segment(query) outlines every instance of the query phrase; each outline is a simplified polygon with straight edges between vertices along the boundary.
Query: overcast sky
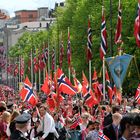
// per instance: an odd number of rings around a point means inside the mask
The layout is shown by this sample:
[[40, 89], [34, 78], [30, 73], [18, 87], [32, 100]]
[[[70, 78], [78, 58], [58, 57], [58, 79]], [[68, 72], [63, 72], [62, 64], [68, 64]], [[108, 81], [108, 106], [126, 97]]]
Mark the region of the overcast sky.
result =
[[0, 0], [0, 9], [4, 9], [8, 11], [12, 17], [13, 15], [14, 17], [14, 11], [21, 10], [27, 10], [25, 9], [29, 10], [36, 9], [40, 7], [45, 7], [54, 8], [55, 1], [56, 2], [61, 2], [65, 0]]

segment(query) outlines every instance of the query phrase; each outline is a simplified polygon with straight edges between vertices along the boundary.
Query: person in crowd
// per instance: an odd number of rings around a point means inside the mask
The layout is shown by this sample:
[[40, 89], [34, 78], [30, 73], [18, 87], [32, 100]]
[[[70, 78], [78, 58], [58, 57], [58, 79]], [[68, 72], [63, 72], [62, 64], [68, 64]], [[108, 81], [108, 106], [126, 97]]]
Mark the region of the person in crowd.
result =
[[4, 111], [2, 115], [2, 117], [0, 121], [0, 139], [3, 140], [4, 140], [9, 137], [7, 135], [6, 132], [7, 128], [9, 121], [10, 123], [10, 118], [11, 114], [9, 112], [5, 111]]
[[94, 123], [94, 130], [91, 130], [86, 137], [86, 140], [98, 140], [98, 135], [100, 127], [100, 123], [97, 119]]
[[85, 130], [87, 127], [88, 123], [90, 119], [89, 113], [86, 113], [82, 114], [81, 118], [82, 116], [82, 123], [80, 124], [80, 128], [81, 130]]
[[2, 115], [5, 110], [6, 112], [7, 106], [6, 108], [6, 103], [4, 101], [0, 101], [0, 117]]
[[134, 119], [135, 130], [133, 134], [133, 135], [130, 136], [132, 137], [131, 140], [139, 140], [140, 138], [140, 112], [138, 113], [136, 113], [136, 115]]
[[80, 125], [82, 121], [80, 114], [80, 111], [78, 106], [74, 106], [72, 112], [73, 115], [72, 118], [66, 118], [69, 119], [70, 123], [71, 121], [70, 129], [73, 130], [80, 130]]
[[122, 118], [122, 115], [119, 113], [114, 113], [112, 116], [112, 120], [113, 120], [112, 124], [109, 125], [103, 129], [103, 131], [104, 135], [105, 135], [111, 140], [118, 140], [119, 136], [119, 125]]
[[94, 122], [93, 121], [89, 121], [87, 126], [86, 129], [81, 131], [82, 139], [82, 140], [86, 140], [86, 138], [89, 132], [95, 129], [94, 124]]
[[123, 117], [120, 123], [121, 136], [119, 140], [128, 140], [131, 136], [132, 132], [133, 132], [135, 127], [134, 126], [134, 114], [132, 113], [128, 114], [127, 114], [124, 116]]
[[9, 136], [16, 130], [16, 124], [15, 119], [20, 113], [17, 111], [15, 109], [11, 115], [10, 121], [7, 127], [6, 133], [8, 137]]
[[41, 118], [41, 123], [37, 130], [38, 132], [42, 132], [42, 137], [41, 135], [40, 140], [54, 140], [56, 136], [57, 140], [59, 137], [59, 136], [55, 128], [55, 123], [53, 117], [48, 113], [47, 108], [43, 105], [42, 104], [39, 108], [39, 110]]
[[26, 137], [26, 135], [27, 131], [31, 128], [30, 124], [31, 126], [31, 122], [30, 118], [31, 120], [31, 115], [27, 113], [24, 113], [20, 115], [15, 118], [16, 124], [16, 130], [11, 134], [10, 139], [11, 140], [28, 140]]
[[33, 108], [32, 112], [31, 113], [31, 128], [29, 132], [28, 130], [28, 138], [31, 140], [31, 139], [36, 137], [37, 133], [37, 129], [40, 123], [40, 121], [36, 108]]
[[106, 109], [103, 123], [103, 127], [105, 127], [111, 124], [112, 122], [112, 111], [111, 113], [112, 110], [110, 105], [106, 105]]

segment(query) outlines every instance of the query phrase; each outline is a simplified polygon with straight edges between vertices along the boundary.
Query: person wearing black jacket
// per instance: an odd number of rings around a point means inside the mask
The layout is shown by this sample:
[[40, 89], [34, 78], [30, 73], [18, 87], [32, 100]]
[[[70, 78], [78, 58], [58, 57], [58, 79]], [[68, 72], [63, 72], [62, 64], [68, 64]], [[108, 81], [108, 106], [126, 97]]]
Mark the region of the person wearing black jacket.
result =
[[103, 129], [103, 131], [104, 135], [105, 135], [111, 140], [118, 140], [119, 138], [119, 125], [122, 118], [122, 115], [118, 113], [114, 113], [112, 116], [113, 121], [112, 124], [109, 125]]

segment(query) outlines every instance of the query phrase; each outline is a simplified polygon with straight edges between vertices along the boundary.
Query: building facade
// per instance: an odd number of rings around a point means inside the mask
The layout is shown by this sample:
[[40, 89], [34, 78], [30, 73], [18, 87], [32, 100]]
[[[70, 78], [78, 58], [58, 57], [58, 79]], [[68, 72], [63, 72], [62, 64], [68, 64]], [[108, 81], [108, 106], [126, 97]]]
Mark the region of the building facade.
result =
[[15, 13], [16, 19], [18, 24], [26, 22], [30, 22], [37, 21], [38, 15], [38, 11], [36, 10], [21, 10], [19, 11], [15, 11]]

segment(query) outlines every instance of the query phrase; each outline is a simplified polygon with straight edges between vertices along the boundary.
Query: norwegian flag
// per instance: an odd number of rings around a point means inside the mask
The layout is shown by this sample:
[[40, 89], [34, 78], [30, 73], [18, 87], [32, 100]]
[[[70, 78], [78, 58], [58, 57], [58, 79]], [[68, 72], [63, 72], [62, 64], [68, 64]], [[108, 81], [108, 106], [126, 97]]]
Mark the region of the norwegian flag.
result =
[[88, 61], [92, 59], [92, 31], [90, 25], [90, 20], [88, 20], [88, 32], [87, 41], [88, 39], [87, 44], [87, 59]]
[[19, 71], [18, 64], [15, 64], [14, 72], [14, 76], [18, 76], [17, 75]]
[[39, 66], [38, 61], [36, 57], [35, 56], [33, 60], [34, 68], [34, 73], [37, 73], [39, 69]]
[[139, 104], [140, 104], [140, 83], [137, 89], [135, 97], [135, 101]]
[[95, 95], [98, 101], [101, 101], [101, 98], [103, 95], [101, 88], [101, 84], [99, 84], [96, 70], [95, 68], [93, 75], [92, 82], [92, 86], [95, 93]]
[[69, 27], [68, 29], [68, 38], [67, 51], [67, 55], [68, 65], [70, 68], [71, 64], [71, 47], [70, 36]]
[[48, 57], [48, 47], [44, 49], [44, 59], [45, 63], [47, 63]]
[[138, 0], [138, 2], [137, 15], [135, 20], [134, 31], [134, 35], [136, 39], [136, 43], [139, 48], [140, 46], [140, 0]]
[[117, 26], [115, 34], [115, 44], [123, 43], [122, 42], [121, 36], [122, 28], [122, 17], [121, 17], [122, 15], [122, 11], [120, 2], [119, 0], [118, 13], [118, 17]]
[[46, 71], [46, 78], [43, 85], [42, 84], [41, 90], [48, 95], [50, 94], [50, 85], [48, 73]]
[[57, 70], [57, 77], [58, 77], [57, 81], [59, 92], [62, 92], [70, 95], [74, 95], [78, 92], [76, 90], [71, 83], [68, 78], [64, 75], [63, 71], [59, 68]]
[[27, 76], [24, 82], [24, 86], [21, 91], [20, 94], [21, 99], [25, 102], [29, 102], [30, 104], [34, 106], [34, 104], [35, 106], [37, 102], [37, 98], [33, 91], [31, 82], [29, 80]]
[[79, 80], [75, 77], [73, 78], [74, 82], [74, 86], [75, 85], [74, 87], [77, 89], [78, 93], [80, 93], [82, 89], [82, 86]]
[[24, 75], [24, 59], [22, 57], [20, 60], [20, 74], [22, 78]]
[[61, 41], [60, 48], [60, 52], [59, 61], [59, 65], [61, 69], [62, 67], [63, 60], [64, 54], [64, 48], [63, 41]]
[[104, 14], [104, 8], [102, 8], [102, 18], [101, 31], [101, 40], [100, 53], [100, 57], [102, 61], [104, 59], [102, 58], [106, 55], [107, 47], [107, 37], [106, 24]]
[[98, 140], [110, 140], [106, 135], [105, 136], [101, 130], [98, 132]]
[[93, 107], [91, 106], [98, 104], [98, 102], [93, 92], [89, 86], [88, 80], [87, 79], [83, 71], [82, 76], [82, 91], [84, 99], [85, 104], [89, 106], [89, 107]]
[[55, 61], [56, 58], [55, 53], [55, 49], [53, 47], [52, 54], [52, 71], [55, 71], [55, 63], [56, 59]]
[[39, 67], [41, 71], [45, 68], [44, 55], [44, 53], [43, 53], [41, 54], [40, 54], [38, 58], [39, 62]]
[[112, 89], [109, 77], [108, 72], [106, 69], [105, 75], [107, 83], [108, 91], [108, 96], [110, 100], [111, 105], [112, 104], [112, 100], [114, 93], [113, 89]]
[[98, 93], [96, 92], [98, 92], [97, 86], [98, 88], [99, 84], [96, 70], [95, 68], [94, 71], [92, 79], [92, 85], [94, 92]]

